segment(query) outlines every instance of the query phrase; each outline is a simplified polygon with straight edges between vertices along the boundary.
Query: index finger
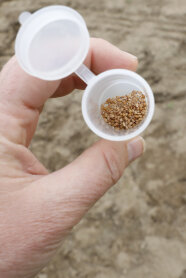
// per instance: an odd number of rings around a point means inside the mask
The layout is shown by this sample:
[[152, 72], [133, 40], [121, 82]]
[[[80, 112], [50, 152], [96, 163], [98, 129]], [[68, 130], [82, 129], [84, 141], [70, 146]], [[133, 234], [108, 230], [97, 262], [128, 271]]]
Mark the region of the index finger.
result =
[[[123, 51], [118, 48], [107, 41], [100, 39], [96, 38], [92, 38], [90, 42], [90, 49], [87, 57], [84, 63], [87, 67], [91, 69], [95, 74], [98, 74], [109, 69], [120, 68], [128, 69], [134, 71], [137, 69], [138, 61], [137, 57], [129, 53]], [[65, 95], [69, 93], [75, 89], [85, 89], [86, 85], [77, 75], [73, 74], [68, 77], [63, 79], [60, 85], [54, 95], [56, 97]]]
[[[6, 65], [3, 69], [0, 75], [0, 100], [1, 98], [0, 106], [1, 118], [0, 133], [4, 134], [4, 136], [11, 138], [12, 141], [21, 142], [24, 144], [29, 145], [29, 143], [35, 130], [39, 112], [41, 107], [42, 107], [47, 99], [52, 96], [62, 96], [69, 93], [75, 88], [84, 88], [86, 85], [74, 74], [62, 80], [54, 81], [44, 81], [29, 75], [21, 69], [15, 57], [13, 57]], [[109, 69], [116, 68], [126, 68], [131, 70], [135, 70], [137, 66], [137, 59], [131, 55], [118, 49], [118, 48], [103, 40], [97, 39], [92, 39], [89, 53], [85, 62], [88, 67], [96, 74]]]
[[[8, 109], [8, 104], [10, 104], [12, 110], [12, 106], [14, 105], [24, 104], [29, 107], [36, 108], [42, 107], [46, 100], [53, 95], [58, 96], [62, 96], [67, 94], [71, 92], [74, 88], [83, 89], [85, 86], [84, 82], [82, 81], [74, 74], [64, 79], [56, 81], [47, 81], [39, 79], [29, 75], [21, 69], [15, 57], [13, 57], [7, 64], [2, 71], [0, 77], [0, 82], [1, 86], [0, 91], [0, 96], [2, 100], [6, 102], [6, 106]], [[112, 68], [127, 68], [125, 69], [135, 70], [137, 66], [137, 58], [132, 55], [121, 50], [104, 40], [100, 39], [91, 39], [90, 50], [86, 59], [85, 64], [96, 74]]]

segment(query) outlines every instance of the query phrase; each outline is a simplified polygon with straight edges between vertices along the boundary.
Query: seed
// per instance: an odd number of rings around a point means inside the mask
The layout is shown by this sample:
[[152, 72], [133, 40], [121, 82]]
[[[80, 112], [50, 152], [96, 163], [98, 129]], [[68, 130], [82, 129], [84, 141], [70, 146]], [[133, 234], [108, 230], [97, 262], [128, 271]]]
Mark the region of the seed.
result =
[[142, 92], [138, 91], [132, 91], [130, 94], [122, 96], [117, 96], [113, 98], [108, 98], [101, 106], [101, 114], [104, 120], [108, 125], [112, 126], [117, 130], [125, 129], [125, 130], [133, 128], [140, 124], [145, 117], [147, 112], [147, 104], [145, 99], [145, 95]]

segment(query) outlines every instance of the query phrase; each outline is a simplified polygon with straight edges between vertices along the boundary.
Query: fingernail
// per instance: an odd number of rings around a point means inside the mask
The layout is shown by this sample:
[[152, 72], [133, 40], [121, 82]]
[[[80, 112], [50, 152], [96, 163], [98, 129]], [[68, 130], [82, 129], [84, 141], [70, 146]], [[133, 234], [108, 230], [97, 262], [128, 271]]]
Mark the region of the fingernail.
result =
[[129, 65], [130, 70], [134, 70], [135, 71], [137, 69], [138, 65], [138, 58], [137, 57], [133, 55], [128, 53], [128, 57], [130, 62], [130, 67]]
[[128, 142], [127, 146], [128, 154], [128, 161], [131, 162], [143, 154], [145, 150], [145, 142], [143, 138], [139, 136], [138, 137]]
[[134, 60], [138, 61], [138, 58], [134, 55], [130, 53], [128, 53], [130, 57]]

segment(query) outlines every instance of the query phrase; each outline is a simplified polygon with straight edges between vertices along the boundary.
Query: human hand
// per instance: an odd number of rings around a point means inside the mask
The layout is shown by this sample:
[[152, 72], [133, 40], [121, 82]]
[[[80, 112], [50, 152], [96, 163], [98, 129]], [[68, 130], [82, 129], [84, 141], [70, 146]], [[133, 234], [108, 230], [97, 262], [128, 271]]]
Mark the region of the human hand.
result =
[[[51, 82], [40, 80], [26, 74], [19, 66], [14, 56], [3, 69], [0, 76], [0, 206], [0, 278], [31, 278], [42, 269], [51, 258], [65, 236], [87, 211], [121, 176], [125, 167], [132, 161], [143, 153], [143, 141], [140, 136], [128, 142], [112, 142], [101, 140], [96, 143], [70, 164], [62, 169], [49, 175], [46, 169], [34, 156], [27, 147], [28, 147], [35, 131], [41, 109], [47, 99], [52, 96], [62, 96], [71, 92], [75, 88], [82, 89], [86, 86], [75, 74], [60, 81]], [[96, 74], [111, 68], [124, 68], [135, 70], [137, 66], [137, 59], [113, 46], [107, 42], [99, 39], [92, 39], [89, 53], [85, 63]]]

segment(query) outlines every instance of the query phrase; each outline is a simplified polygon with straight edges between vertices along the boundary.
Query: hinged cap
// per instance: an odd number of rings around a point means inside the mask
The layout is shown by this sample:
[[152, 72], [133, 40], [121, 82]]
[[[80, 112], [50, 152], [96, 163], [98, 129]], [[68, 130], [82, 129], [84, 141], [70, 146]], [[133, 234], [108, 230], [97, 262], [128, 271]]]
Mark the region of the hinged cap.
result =
[[71, 8], [64, 6], [48, 6], [50, 7], [43, 8], [32, 14], [25, 12], [21, 14], [19, 19], [22, 24], [17, 36], [15, 47], [16, 56], [22, 68], [28, 73], [41, 79], [48, 80], [55, 80], [63, 78], [69, 75], [77, 70], [83, 62], [87, 55], [89, 48], [89, 34], [84, 20], [80, 14]]

